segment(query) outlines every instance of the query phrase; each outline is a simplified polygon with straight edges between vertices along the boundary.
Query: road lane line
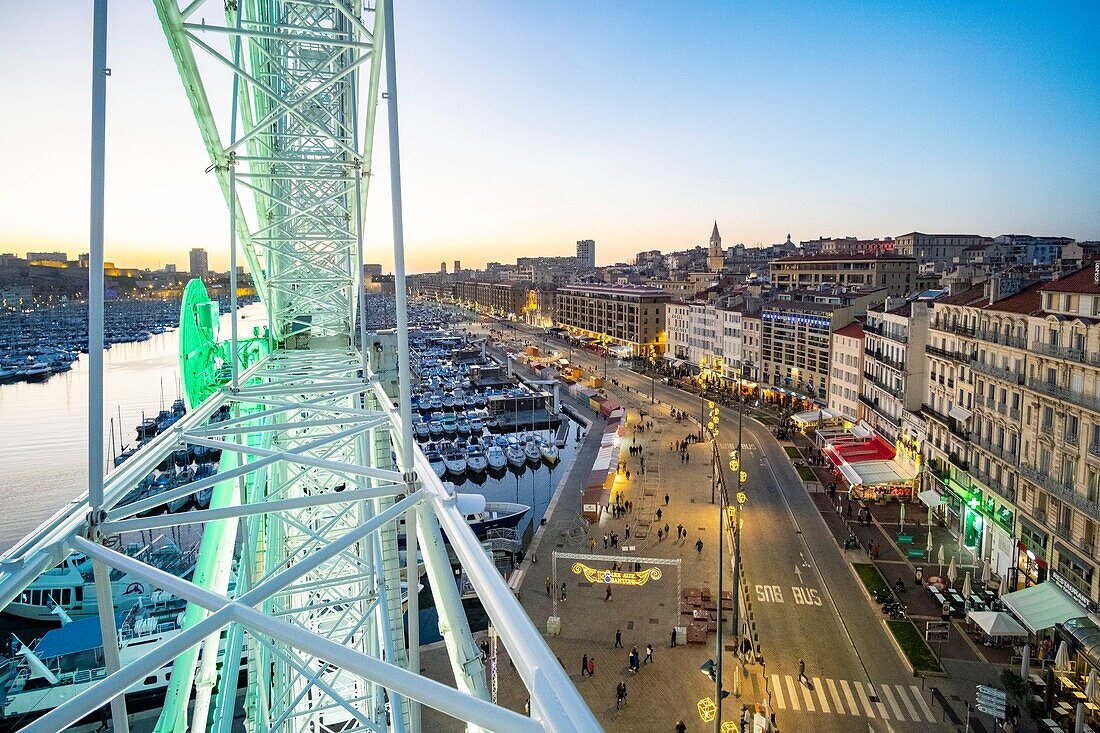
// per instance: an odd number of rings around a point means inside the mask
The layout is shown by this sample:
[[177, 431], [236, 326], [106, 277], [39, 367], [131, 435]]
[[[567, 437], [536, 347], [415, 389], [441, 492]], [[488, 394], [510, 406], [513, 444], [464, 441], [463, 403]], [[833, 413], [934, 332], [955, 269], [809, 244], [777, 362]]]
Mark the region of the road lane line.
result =
[[771, 686], [776, 698], [776, 707], [780, 709], [785, 709], [785, 704], [782, 689], [782, 683], [780, 677], [774, 674], [771, 677]]
[[828, 685], [830, 693], [834, 703], [835, 708], [839, 714], [845, 714], [846, 712], [840, 698], [837, 688], [833, 679], [829, 677], [826, 681]]
[[859, 708], [853, 695], [850, 687], [848, 681], [844, 680], [840, 680], [840, 685], [842, 686], [849, 708], [853, 715], [861, 715]]
[[905, 690], [904, 686], [900, 685], [896, 685], [897, 693], [899, 697], [904, 703], [911, 716], [913, 721], [919, 721], [920, 717], [918, 713]]
[[894, 715], [896, 720], [904, 721], [905, 719], [900, 707], [896, 702], [890, 688], [890, 685], [883, 684], [879, 686], [881, 691], [884, 695]]
[[875, 711], [870, 702], [862, 683], [858, 681], [853, 681], [854, 686], [865, 711], [866, 716], [870, 718], [875, 718], [876, 716]]
[[793, 710], [799, 710], [801, 709], [798, 697], [798, 693], [794, 679], [790, 675], [786, 675], [785, 678], [787, 685], [791, 706]]
[[799, 684], [802, 689], [806, 710], [811, 712], [815, 711], [815, 708], [813, 700], [812, 692], [809, 687], [808, 680], [806, 684], [799, 681]]
[[911, 685], [910, 688], [913, 693], [915, 699], [919, 705], [928, 722], [931, 723], [935, 723], [936, 721], [935, 717], [923, 698], [923, 694], [915, 685]]
[[827, 713], [831, 712], [828, 702], [825, 696], [825, 692], [824, 687], [819, 678], [815, 677], [813, 679], [813, 685], [818, 695], [819, 706], [822, 712]]

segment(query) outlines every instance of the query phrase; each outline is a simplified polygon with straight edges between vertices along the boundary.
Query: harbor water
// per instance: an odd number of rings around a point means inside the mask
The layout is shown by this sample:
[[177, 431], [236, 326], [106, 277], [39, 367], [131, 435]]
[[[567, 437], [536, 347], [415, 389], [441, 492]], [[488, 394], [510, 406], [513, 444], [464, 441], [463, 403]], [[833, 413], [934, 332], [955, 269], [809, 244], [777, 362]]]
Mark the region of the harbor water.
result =
[[[44, 382], [18, 382], [0, 386], [0, 485], [4, 492], [5, 511], [0, 513], [0, 551], [4, 551], [68, 503], [86, 492], [87, 452], [88, 356], [82, 354], [69, 371], [54, 375]], [[153, 417], [180, 395], [178, 330], [154, 335], [146, 341], [116, 344], [105, 353], [104, 390], [106, 465], [111, 466], [111, 428], [113, 419], [115, 450], [119, 450], [120, 439], [128, 445], [135, 441], [135, 429], [144, 415]], [[252, 305], [240, 310], [238, 327], [241, 336], [251, 335], [253, 328], [267, 323], [262, 305]], [[229, 334], [229, 314], [222, 315], [221, 333]]]

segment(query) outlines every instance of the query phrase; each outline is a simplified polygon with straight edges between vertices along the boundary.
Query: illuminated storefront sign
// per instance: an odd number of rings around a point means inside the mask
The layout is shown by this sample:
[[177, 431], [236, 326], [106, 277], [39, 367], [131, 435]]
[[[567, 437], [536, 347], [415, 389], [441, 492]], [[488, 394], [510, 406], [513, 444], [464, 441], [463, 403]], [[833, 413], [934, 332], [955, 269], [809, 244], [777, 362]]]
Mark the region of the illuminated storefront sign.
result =
[[589, 583], [600, 583], [616, 585], [643, 586], [651, 579], [658, 580], [662, 577], [661, 569], [654, 567], [635, 572], [619, 571], [608, 569], [601, 569], [593, 568], [578, 562], [573, 564], [571, 569], [574, 574], [581, 574]]

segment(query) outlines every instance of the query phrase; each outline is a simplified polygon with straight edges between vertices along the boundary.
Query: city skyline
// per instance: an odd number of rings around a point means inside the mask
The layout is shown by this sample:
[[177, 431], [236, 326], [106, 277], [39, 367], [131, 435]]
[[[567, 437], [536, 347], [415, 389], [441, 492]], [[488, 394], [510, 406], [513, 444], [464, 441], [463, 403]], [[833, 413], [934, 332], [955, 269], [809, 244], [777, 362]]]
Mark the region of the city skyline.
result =
[[[407, 259], [410, 272], [436, 270], [440, 261], [460, 259], [470, 268], [534, 252], [569, 255], [578, 239], [595, 239], [598, 265], [629, 260], [637, 251], [705, 246], [712, 219], [719, 219], [727, 246], [835, 236], [893, 236], [910, 231], [953, 231], [994, 236], [1008, 232], [1099, 239], [1100, 161], [1080, 153], [1100, 139], [1100, 95], [1088, 76], [1097, 59], [1086, 28], [1096, 26], [1097, 9], [1083, 4], [1043, 8], [859, 8], [842, 4], [798, 11], [697, 4], [673, 12], [655, 5], [633, 14], [614, 7], [579, 7], [568, 13], [499, 4], [460, 9], [439, 3], [396, 8], [402, 102]], [[176, 75], [162, 36], [134, 31], [156, 26], [151, 6], [139, 5], [111, 16], [106, 230], [108, 259], [151, 269], [185, 261], [190, 248], [206, 248], [214, 270], [226, 270], [225, 212], [181, 90], [164, 80]], [[81, 153], [87, 133], [90, 8], [70, 1], [58, 22], [50, 19], [50, 44], [35, 40], [46, 21], [28, 7], [15, 7], [0, 37], [0, 57], [10, 69], [14, 97], [23, 99], [22, 112], [0, 122], [8, 138], [29, 141], [12, 149], [0, 191], [0, 251], [86, 251], [87, 161]], [[389, 250], [387, 179], [377, 175], [367, 213], [368, 260]], [[387, 166], [384, 131], [375, 150], [377, 171]], [[499, 44], [466, 44], [463, 38], [497, 36]], [[210, 88], [211, 98], [225, 102], [225, 90]], [[638, 47], [655, 56], [642, 64]], [[67, 113], [55, 113], [60, 94]]]

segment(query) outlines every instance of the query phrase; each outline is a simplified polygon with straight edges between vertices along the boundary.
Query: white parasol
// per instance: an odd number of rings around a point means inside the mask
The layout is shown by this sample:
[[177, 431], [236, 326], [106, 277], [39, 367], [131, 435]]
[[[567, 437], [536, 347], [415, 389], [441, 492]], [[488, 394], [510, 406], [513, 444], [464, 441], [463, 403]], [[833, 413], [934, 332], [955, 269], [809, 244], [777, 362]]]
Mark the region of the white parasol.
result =
[[1055, 669], [1065, 670], [1069, 668], [1069, 651], [1067, 642], [1062, 641], [1059, 646], [1055, 657], [1054, 664]]
[[952, 586], [952, 588], [957, 576], [956, 563], [955, 557], [952, 557], [949, 564], [947, 572], [947, 576], [949, 583]]
[[944, 559], [944, 546], [941, 544], [938, 551], [938, 564], [940, 568], [940, 574], [942, 575], [943, 571]]

